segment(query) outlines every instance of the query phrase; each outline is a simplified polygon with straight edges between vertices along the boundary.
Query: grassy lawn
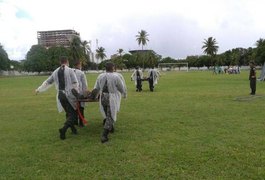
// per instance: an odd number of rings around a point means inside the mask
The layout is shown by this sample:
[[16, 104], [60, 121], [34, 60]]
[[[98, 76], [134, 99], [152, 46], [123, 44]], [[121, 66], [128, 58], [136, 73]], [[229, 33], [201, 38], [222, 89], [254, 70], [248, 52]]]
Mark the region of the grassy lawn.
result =
[[[249, 96], [249, 90], [248, 71], [244, 71], [239, 75], [214, 75], [210, 72], [163, 72], [160, 80], [153, 93], [149, 92], [147, 82], [143, 82], [143, 92], [139, 93], [135, 91], [134, 83], [130, 81], [130, 74], [124, 74], [128, 89], [128, 98], [122, 101], [121, 110], [118, 116], [115, 133], [110, 135], [110, 142], [106, 144], [101, 144], [102, 120], [98, 107], [98, 103], [88, 103], [84, 114], [88, 120], [88, 126], [82, 129], [78, 128], [78, 135], [72, 135], [69, 130], [64, 141], [60, 140], [58, 130], [63, 124], [65, 115], [57, 112], [55, 100], [56, 90], [52, 88], [38, 96], [34, 95], [34, 89], [39, 86], [46, 77], [0, 77], [0, 144], [0, 179], [265, 179], [265, 113], [264, 109], [265, 95], [265, 84], [257, 81], [257, 96]], [[93, 87], [97, 74], [87, 74], [89, 88]]]

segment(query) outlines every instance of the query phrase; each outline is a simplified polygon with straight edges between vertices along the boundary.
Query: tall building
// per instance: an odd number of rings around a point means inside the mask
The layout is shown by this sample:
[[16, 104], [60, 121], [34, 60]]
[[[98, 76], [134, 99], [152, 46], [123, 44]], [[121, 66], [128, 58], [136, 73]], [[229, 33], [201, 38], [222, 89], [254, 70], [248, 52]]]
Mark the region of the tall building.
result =
[[80, 37], [80, 34], [78, 33], [74, 30], [55, 30], [51, 31], [39, 31], [37, 32], [38, 44], [41, 45], [46, 46], [44, 47], [48, 48], [52, 46], [60, 46], [69, 47], [70, 45], [70, 41], [76, 36]]

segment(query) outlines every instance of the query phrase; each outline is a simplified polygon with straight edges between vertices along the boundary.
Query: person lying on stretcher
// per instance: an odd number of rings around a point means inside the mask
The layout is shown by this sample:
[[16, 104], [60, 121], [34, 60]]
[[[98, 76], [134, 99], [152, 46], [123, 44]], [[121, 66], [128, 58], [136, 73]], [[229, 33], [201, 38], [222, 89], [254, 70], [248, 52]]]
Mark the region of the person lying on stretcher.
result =
[[77, 90], [75, 89], [73, 89], [71, 90], [73, 95], [77, 98], [77, 101], [81, 101], [94, 102], [99, 101], [99, 91], [96, 89], [94, 89], [90, 92], [88, 89], [86, 92], [85, 91], [83, 95], [79, 94]]

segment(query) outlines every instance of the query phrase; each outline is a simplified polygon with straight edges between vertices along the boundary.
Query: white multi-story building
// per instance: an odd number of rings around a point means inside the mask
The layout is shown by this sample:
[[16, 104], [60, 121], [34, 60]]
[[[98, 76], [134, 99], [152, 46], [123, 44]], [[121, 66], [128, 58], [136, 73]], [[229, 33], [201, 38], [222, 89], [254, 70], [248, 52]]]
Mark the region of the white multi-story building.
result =
[[70, 45], [70, 41], [76, 36], [80, 37], [80, 34], [75, 31], [76, 30], [72, 30], [68, 29], [70, 30], [61, 30], [43, 31], [38, 31], [37, 34], [38, 44], [41, 45], [42, 45], [47, 48], [54, 46], [60, 46], [69, 47]]

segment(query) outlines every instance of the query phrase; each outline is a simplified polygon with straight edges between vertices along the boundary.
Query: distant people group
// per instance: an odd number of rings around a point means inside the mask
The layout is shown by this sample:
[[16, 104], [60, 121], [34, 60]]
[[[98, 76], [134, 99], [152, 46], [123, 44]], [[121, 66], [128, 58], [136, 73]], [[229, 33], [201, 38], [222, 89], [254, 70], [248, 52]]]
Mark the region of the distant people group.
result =
[[142, 81], [148, 81], [149, 85], [149, 89], [152, 93], [154, 90], [155, 85], [158, 83], [159, 78], [161, 75], [159, 71], [153, 67], [148, 70], [147, 77], [144, 77], [143, 74], [142, 70], [138, 67], [137, 66], [131, 76], [131, 80], [135, 82], [136, 90], [137, 92], [141, 92], [142, 90]]
[[99, 99], [100, 110], [104, 119], [103, 122], [103, 130], [101, 138], [101, 142], [104, 143], [108, 141], [108, 134], [114, 132], [114, 124], [117, 118], [117, 113], [120, 108], [121, 97], [127, 98], [127, 90], [126, 86], [125, 81], [122, 75], [114, 71], [116, 66], [112, 63], [106, 63], [106, 72], [99, 75], [91, 92], [88, 89], [87, 80], [85, 74], [81, 70], [81, 63], [79, 62], [75, 63], [75, 68], [70, 68], [68, 58], [64, 56], [60, 58], [60, 67], [59, 67], [35, 90], [36, 94], [43, 92], [50, 88], [54, 83], [57, 91], [57, 106], [59, 112], [65, 111], [66, 115], [66, 119], [63, 127], [59, 129], [59, 136], [61, 140], [66, 139], [66, 131], [70, 128], [73, 134], [77, 134], [77, 130], [74, 125], [84, 126], [84, 100], [89, 99], [92, 101], [96, 101], [96, 99]]
[[240, 67], [238, 66], [230, 66], [226, 67], [222, 66], [214, 66], [213, 73], [216, 74], [240, 74]]
[[230, 66], [226, 69], [225, 73], [232, 74], [240, 74], [240, 67], [238, 66]]

